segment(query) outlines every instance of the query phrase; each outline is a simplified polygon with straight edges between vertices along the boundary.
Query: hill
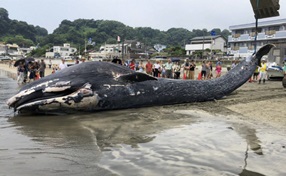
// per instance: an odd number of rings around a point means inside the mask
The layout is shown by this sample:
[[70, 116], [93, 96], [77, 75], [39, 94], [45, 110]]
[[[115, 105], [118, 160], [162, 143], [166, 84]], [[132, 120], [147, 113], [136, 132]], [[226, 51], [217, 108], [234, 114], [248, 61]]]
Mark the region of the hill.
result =
[[[192, 31], [182, 28], [172, 28], [166, 31], [162, 31], [148, 27], [138, 27], [134, 28], [117, 21], [108, 20], [78, 19], [73, 21], [65, 20], [62, 21], [58, 28], [55, 29], [52, 34], [48, 34], [47, 29], [37, 26], [30, 25], [25, 22], [9, 19], [8, 11], [3, 8], [0, 8], [0, 42], [11, 43], [16, 43], [22, 47], [40, 44], [41, 48], [40, 56], [48, 48], [54, 45], [61, 45], [64, 43], [70, 43], [73, 47], [84, 49], [88, 40], [93, 42], [96, 45], [88, 45], [89, 49], [98, 49], [100, 45], [105, 43], [109, 44], [113, 44], [117, 43], [117, 36], [120, 36], [121, 41], [128, 40], [136, 40], [141, 42], [150, 47], [152, 47], [156, 44], [161, 44], [170, 47], [184, 47], [193, 37], [202, 36], [209, 36], [211, 32], [206, 29], [193, 29]], [[216, 31], [216, 35], [221, 35], [226, 38], [230, 33], [227, 29], [222, 30], [217, 28], [210, 31]]]
[[28, 47], [36, 44], [38, 40], [40, 40], [48, 35], [48, 31], [44, 28], [38, 26], [34, 26], [26, 23], [26, 22], [15, 20], [11, 20], [9, 17], [8, 11], [4, 8], [0, 8], [0, 42], [9, 43], [16, 43], [21, 47]]

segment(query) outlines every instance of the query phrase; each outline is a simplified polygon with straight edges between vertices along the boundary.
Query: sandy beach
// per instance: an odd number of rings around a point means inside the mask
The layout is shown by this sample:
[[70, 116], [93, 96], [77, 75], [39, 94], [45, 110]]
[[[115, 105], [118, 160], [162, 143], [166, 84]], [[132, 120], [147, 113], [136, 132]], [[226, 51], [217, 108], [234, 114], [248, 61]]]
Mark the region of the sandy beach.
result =
[[[264, 84], [258, 84], [255, 82], [248, 82], [235, 91], [230, 95], [223, 99], [213, 102], [208, 102], [202, 103], [207, 109], [211, 108], [214, 113], [229, 115], [229, 119], [234, 116], [230, 114], [235, 114], [239, 116], [241, 121], [243, 120], [267, 126], [269, 125], [273, 127], [279, 128], [283, 130], [286, 125], [286, 113], [285, 109], [286, 99], [286, 89], [284, 89], [280, 80], [276, 81], [268, 81]], [[17, 78], [16, 71], [16, 67], [9, 67], [9, 63], [0, 63], [0, 69], [6, 71], [11, 72], [13, 78]], [[52, 69], [47, 68], [45, 72], [46, 76], [52, 73]], [[226, 68], [223, 68], [223, 74], [227, 73], [226, 72]], [[187, 106], [191, 106], [194, 104], [186, 105]], [[233, 118], [237, 118], [236, 116]]]
[[[0, 64], [1, 76], [0, 126], [1, 156], [0, 164], [1, 172], [5, 175], [76, 175], [122, 175], [162, 175], [166, 176], [179, 175], [208, 175], [212, 176], [221, 175], [285, 175], [284, 165], [286, 156], [285, 146], [286, 122], [286, 91], [283, 87], [281, 81], [268, 81], [264, 84], [257, 84], [257, 82], [248, 82], [224, 98], [219, 100], [206, 102], [159, 106], [90, 113], [85, 113], [66, 115], [45, 116], [39, 115], [15, 116], [12, 110], [4, 102], [18, 91], [19, 87], [15, 79], [8, 78], [17, 76], [15, 67], [9, 67], [9, 64]], [[51, 69], [46, 69], [46, 75], [51, 74]]]

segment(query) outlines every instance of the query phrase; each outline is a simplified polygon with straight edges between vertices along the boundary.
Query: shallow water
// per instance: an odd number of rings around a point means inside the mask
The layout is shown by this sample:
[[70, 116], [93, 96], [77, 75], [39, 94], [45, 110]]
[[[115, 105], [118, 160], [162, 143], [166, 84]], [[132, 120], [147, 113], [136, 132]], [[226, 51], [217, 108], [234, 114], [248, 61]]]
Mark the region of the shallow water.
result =
[[102, 175], [171, 175], [251, 175], [255, 176], [268, 175], [286, 175], [284, 167], [286, 160], [286, 135], [277, 129], [267, 128], [254, 124], [244, 122], [237, 119], [204, 111], [199, 105], [193, 106], [167, 106], [83, 114], [79, 115], [57, 116], [14, 116], [13, 110], [6, 106], [5, 101], [18, 90], [18, 84], [8, 76], [6, 72], [0, 71], [0, 175]]

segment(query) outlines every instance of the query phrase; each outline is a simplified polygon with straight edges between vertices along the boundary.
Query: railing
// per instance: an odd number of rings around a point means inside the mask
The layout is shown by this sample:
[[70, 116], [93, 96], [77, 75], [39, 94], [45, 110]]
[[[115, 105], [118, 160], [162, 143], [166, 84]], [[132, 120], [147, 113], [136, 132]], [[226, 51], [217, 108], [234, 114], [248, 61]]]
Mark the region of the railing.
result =
[[256, 36], [256, 32], [252, 32], [248, 35], [250, 35], [250, 37], [255, 37]]
[[236, 47], [231, 47], [231, 51], [232, 50], [236, 51], [239, 50], [239, 46], [234, 46]]
[[[286, 38], [286, 30], [282, 31], [271, 30], [264, 32], [257, 33], [257, 40], [266, 40], [271, 38], [272, 39], [277, 39]], [[251, 41], [255, 39], [255, 32], [251, 32], [250, 34], [242, 34], [244, 35], [238, 34], [234, 34], [229, 36], [228, 39], [229, 42], [234, 42], [239, 41], [243, 42], [247, 41]]]
[[276, 34], [276, 31], [274, 30], [268, 30], [270, 31], [266, 31], [265, 34], [266, 35], [272, 35]]
[[242, 35], [240, 34], [233, 34], [232, 37], [234, 38], [238, 38]]
[[254, 46], [248, 46], [248, 50], [254, 50]]

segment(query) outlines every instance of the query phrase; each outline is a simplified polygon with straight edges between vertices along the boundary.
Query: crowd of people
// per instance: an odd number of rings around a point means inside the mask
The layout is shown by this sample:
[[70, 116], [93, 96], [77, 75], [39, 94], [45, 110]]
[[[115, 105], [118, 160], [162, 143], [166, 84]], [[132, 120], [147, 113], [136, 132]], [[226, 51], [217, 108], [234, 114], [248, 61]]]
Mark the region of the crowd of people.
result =
[[[18, 74], [17, 80], [18, 84], [28, 83], [41, 78], [45, 77], [45, 71], [47, 67], [45, 62], [44, 59], [40, 59], [42, 60], [27, 61], [25, 60], [19, 63], [17, 67], [17, 76]], [[53, 70], [50, 72], [53, 73], [54, 73], [60, 70], [62, 70], [68, 67], [68, 66], [65, 59], [62, 59], [60, 64], [53, 64], [51, 58], [48, 63], [48, 68]], [[74, 64], [79, 64], [79, 58], [76, 58]], [[10, 68], [13, 64], [11, 61], [9, 64], [9, 66]], [[80, 61], [84, 62], [84, 58]]]
[[[111, 61], [114, 63], [127, 66], [128, 67], [132, 70], [140, 72], [144, 72], [155, 77], [171, 78], [176, 79], [190, 79], [194, 80], [198, 78], [195, 77], [195, 72], [197, 71], [199, 72], [199, 79], [206, 80], [215, 77], [220, 77], [222, 72], [222, 63], [219, 59], [216, 63], [216, 65], [213, 69], [213, 66], [212, 61], [202, 61], [202, 63], [201, 68], [198, 68], [195, 61], [192, 59], [190, 60], [189, 58], [185, 59], [184, 63], [182, 65], [179, 60], [172, 61], [170, 57], [167, 61], [157, 60], [156, 60], [152, 62], [152, 60], [147, 60], [147, 63], [144, 64], [143, 61], [137, 62], [133, 59], [128, 63], [122, 63], [122, 61], [116, 57]], [[215, 72], [215, 76], [213, 76], [214, 74], [214, 70]]]
[[[136, 62], [133, 58], [130, 62], [123, 63], [122, 60], [115, 56], [112, 61], [113, 63], [127, 66], [132, 70], [139, 72], [143, 72], [152, 76], [157, 77], [177, 79], [189, 79], [193, 80], [197, 79], [202, 80], [206, 80], [220, 77], [222, 73], [222, 63], [219, 58], [214, 65], [212, 60], [205, 60], [201, 61], [199, 68], [194, 60], [189, 58], [185, 59], [183, 65], [178, 61], [172, 61], [171, 58], [164, 62], [160, 60], [153, 61], [149, 59], [145, 64], [143, 61]], [[41, 60], [32, 62], [23, 62], [18, 65], [17, 69], [18, 77], [17, 81], [19, 85], [20, 84], [27, 83], [41, 78], [45, 76], [46, 63], [42, 58]], [[262, 59], [261, 66], [257, 66], [252, 78], [251, 77], [251, 81], [258, 81], [258, 83], [265, 83], [267, 76], [267, 69], [266, 60]], [[51, 66], [53, 65], [50, 59], [48, 64], [50, 70], [51, 68], [53, 73], [62, 70], [68, 67], [68, 66], [63, 58], [60, 64], [53, 67]], [[236, 59], [232, 64], [230, 69], [232, 69], [239, 63]], [[79, 64], [79, 60], [75, 59], [75, 64]], [[286, 72], [286, 63], [283, 70]], [[195, 76], [197, 71], [198, 78]]]
[[17, 73], [18, 75], [17, 80], [18, 84], [28, 83], [41, 78], [42, 77], [46, 76], [45, 75], [46, 64], [43, 59], [39, 61], [30, 61], [28, 62], [24, 61], [20, 62], [17, 68]]

